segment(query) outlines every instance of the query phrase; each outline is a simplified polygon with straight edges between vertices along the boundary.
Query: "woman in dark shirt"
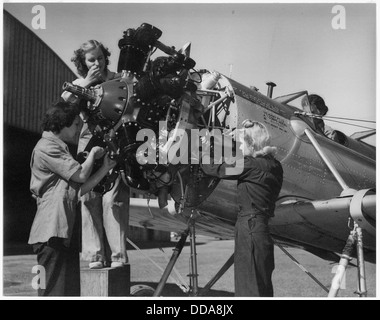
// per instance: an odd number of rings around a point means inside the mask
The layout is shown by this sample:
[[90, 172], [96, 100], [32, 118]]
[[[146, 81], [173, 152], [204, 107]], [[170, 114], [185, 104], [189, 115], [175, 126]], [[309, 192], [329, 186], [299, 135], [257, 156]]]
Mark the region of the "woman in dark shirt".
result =
[[227, 169], [233, 166], [225, 163], [217, 165], [210, 165], [202, 164], [202, 168], [205, 173], [222, 179], [237, 180], [237, 197], [239, 208], [238, 216], [235, 228], [235, 253], [234, 257], [235, 271], [235, 296], [266, 297], [273, 297], [272, 273], [274, 269], [274, 246], [269, 231], [268, 222], [270, 218], [274, 216], [275, 203], [281, 189], [283, 180], [283, 170], [281, 164], [274, 156], [277, 150], [275, 147], [270, 146], [270, 136], [266, 127], [260, 122], [245, 120], [240, 135], [241, 139], [239, 148], [244, 154], [244, 168], [237, 174], [232, 174]]
[[37, 258], [38, 265], [43, 268], [38, 275], [39, 283], [32, 287], [38, 290], [38, 296], [80, 296], [80, 275], [79, 240], [80, 231], [77, 227], [78, 220], [76, 208], [79, 197], [87, 193], [97, 185], [110, 170], [117, 164], [106, 155], [103, 164], [95, 173], [91, 175], [95, 160], [100, 158], [106, 153], [103, 148], [96, 146], [90, 150], [88, 157], [82, 164], [78, 163], [69, 152], [67, 143], [77, 144], [81, 126], [79, 111], [76, 106], [65, 102], [58, 102], [46, 111], [42, 124], [43, 133], [41, 138], [36, 145], [33, 151], [30, 164], [31, 170], [30, 190], [37, 202], [37, 211], [31, 229], [28, 243], [32, 245]]

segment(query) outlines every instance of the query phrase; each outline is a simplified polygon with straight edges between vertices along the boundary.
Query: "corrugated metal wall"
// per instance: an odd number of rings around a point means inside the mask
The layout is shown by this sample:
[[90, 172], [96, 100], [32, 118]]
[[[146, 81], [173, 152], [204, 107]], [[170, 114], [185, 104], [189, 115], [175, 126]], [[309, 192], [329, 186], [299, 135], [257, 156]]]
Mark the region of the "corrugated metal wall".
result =
[[4, 9], [3, 21], [4, 49], [4, 85], [3, 89], [4, 103], [4, 108], [3, 112], [5, 124], [30, 131], [35, 132], [40, 132], [40, 122], [47, 108], [55, 101], [59, 98], [62, 92], [62, 84], [66, 81], [71, 81], [77, 77], [64, 62], [40, 39], [35, 34], [16, 19]]
[[[6, 127], [11, 127], [4, 136], [6, 146], [9, 142], [13, 145], [5, 148], [5, 164], [4, 168], [5, 174], [4, 182], [6, 197], [4, 207], [5, 218], [4, 228], [13, 230], [5, 233], [7, 241], [11, 241], [12, 237], [26, 241], [32, 221], [25, 219], [24, 209], [31, 207], [31, 211], [35, 211], [34, 204], [30, 206], [30, 199], [24, 196], [20, 198], [20, 194], [24, 195], [25, 190], [29, 190], [28, 186], [30, 177], [29, 164], [30, 155], [33, 144], [28, 148], [24, 147], [22, 151], [11, 147], [15, 145], [23, 145], [16, 139], [21, 139], [23, 143], [27, 143], [31, 138], [35, 138], [34, 144], [37, 142], [39, 135], [31, 135], [27, 132], [41, 133], [40, 124], [46, 109], [59, 98], [62, 92], [62, 84], [66, 81], [72, 81], [77, 77], [70, 69], [48, 46], [31, 31], [10, 14], [4, 10], [3, 18], [4, 52], [4, 76], [3, 99], [4, 103], [3, 114]], [[170, 233], [130, 227], [128, 235], [132, 240], [170, 241]], [[26, 151], [28, 151], [27, 159], [24, 160]], [[23, 137], [15, 138], [21, 135], [29, 135]], [[23, 177], [16, 176], [20, 172]], [[24, 183], [19, 182], [24, 178]], [[19, 133], [17, 129], [23, 129]], [[21, 212], [17, 211], [22, 208]]]

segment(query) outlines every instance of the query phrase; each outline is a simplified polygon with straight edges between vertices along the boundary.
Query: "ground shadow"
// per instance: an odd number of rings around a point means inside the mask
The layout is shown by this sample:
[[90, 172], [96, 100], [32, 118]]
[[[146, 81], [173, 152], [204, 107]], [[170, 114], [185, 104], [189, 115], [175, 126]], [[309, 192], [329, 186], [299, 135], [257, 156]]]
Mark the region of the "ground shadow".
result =
[[[172, 284], [168, 283], [170, 284], [165, 284], [164, 288], [160, 296], [161, 297], [186, 297], [191, 298], [192, 296], [188, 293], [183, 292], [176, 284]], [[202, 287], [199, 288], [200, 295], [197, 296], [212, 297], [234, 297], [234, 293], [232, 292], [225, 291], [221, 290], [212, 290], [212, 289], [208, 291], [203, 293]], [[158, 285], [158, 283], [152, 282], [131, 282], [130, 287], [131, 285], [131, 289], [134, 286], [146, 286], [151, 288], [153, 289], [152, 293], [155, 290]]]
[[[134, 243], [138, 248], [143, 249], [168, 248], [172, 247], [174, 248], [177, 244], [178, 241], [172, 240], [170, 241], [134, 241]], [[127, 243], [127, 250], [135, 250], [135, 248], [129, 243]], [[196, 242], [196, 246], [204, 245], [208, 242]], [[186, 247], [190, 246], [190, 242], [186, 240], [184, 247]]]

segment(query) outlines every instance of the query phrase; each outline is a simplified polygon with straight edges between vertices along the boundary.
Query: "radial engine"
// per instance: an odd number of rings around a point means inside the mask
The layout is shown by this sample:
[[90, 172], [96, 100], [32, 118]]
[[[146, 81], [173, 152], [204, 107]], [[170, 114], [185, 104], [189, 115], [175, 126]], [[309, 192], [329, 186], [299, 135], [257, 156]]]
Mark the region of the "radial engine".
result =
[[[132, 188], [158, 196], [160, 208], [164, 206], [169, 195], [176, 201], [177, 211], [187, 207], [196, 207], [212, 193], [218, 183], [218, 179], [205, 175], [199, 166], [201, 138], [205, 133], [217, 128], [221, 129], [228, 128], [227, 118], [233, 98], [230, 87], [223, 84], [223, 76], [215, 72], [194, 69], [196, 62], [189, 57], [190, 44], [178, 51], [158, 41], [163, 32], [153, 26], [145, 23], [136, 29], [127, 29], [118, 43], [120, 50], [118, 65], [118, 77], [87, 89], [67, 82], [63, 86], [63, 90], [71, 92], [81, 99], [82, 111], [87, 114], [88, 124], [93, 136], [83, 154], [78, 155], [78, 160], [83, 162], [86, 152], [96, 145], [107, 147], [110, 158], [117, 160], [117, 165], [94, 190], [104, 193], [111, 189], [116, 177], [120, 174], [126, 184]], [[152, 57], [157, 49], [167, 54], [153, 59]]]

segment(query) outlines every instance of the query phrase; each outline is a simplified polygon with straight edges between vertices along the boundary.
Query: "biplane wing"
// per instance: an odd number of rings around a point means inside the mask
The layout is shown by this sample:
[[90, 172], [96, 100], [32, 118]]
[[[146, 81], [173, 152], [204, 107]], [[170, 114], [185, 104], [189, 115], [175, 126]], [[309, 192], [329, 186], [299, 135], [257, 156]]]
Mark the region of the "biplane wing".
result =
[[[363, 204], [362, 210], [369, 220], [376, 213], [376, 196], [370, 189], [368, 192], [346, 197], [335, 198], [326, 200], [311, 201], [299, 200], [287, 201], [277, 206], [275, 216], [270, 222], [270, 228], [273, 238], [289, 246], [302, 248], [316, 255], [331, 258], [332, 254], [340, 254], [347, 239], [347, 231], [351, 228], [348, 224], [350, 213], [359, 203]], [[130, 224], [134, 226], [180, 234], [187, 229], [190, 216], [194, 215], [196, 229], [198, 234], [224, 239], [234, 239], [234, 226], [238, 212], [231, 207], [230, 215], [223, 217], [217, 212], [210, 211], [210, 204], [206, 205], [207, 211], [201, 208], [194, 210], [185, 210], [181, 215], [172, 210], [173, 215], [161, 211], [156, 200], [136, 198], [130, 198]], [[376, 247], [375, 230], [372, 225], [368, 225], [365, 234], [365, 259], [370, 262], [375, 263], [376, 255]], [[173, 209], [175, 204], [172, 199], [170, 205]]]

